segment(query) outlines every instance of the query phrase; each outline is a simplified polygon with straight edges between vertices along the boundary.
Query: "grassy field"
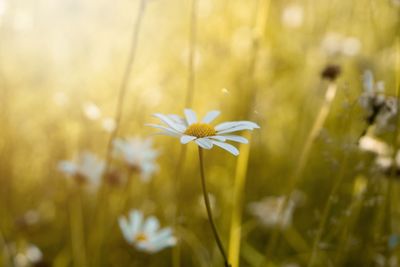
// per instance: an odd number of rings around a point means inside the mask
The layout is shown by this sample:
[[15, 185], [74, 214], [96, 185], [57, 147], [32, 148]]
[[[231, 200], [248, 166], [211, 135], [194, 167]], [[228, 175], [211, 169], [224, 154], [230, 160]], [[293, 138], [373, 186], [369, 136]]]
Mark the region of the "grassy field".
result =
[[[400, 118], [398, 114], [400, 91], [400, 0], [321, 1], [313, 0], [123, 0], [119, 1], [91, 0], [0, 0], [0, 267], [104, 267], [207, 266], [260, 267], [400, 266]], [[207, 116], [202, 122], [196, 124], [189, 109], [196, 111], [198, 121]]]

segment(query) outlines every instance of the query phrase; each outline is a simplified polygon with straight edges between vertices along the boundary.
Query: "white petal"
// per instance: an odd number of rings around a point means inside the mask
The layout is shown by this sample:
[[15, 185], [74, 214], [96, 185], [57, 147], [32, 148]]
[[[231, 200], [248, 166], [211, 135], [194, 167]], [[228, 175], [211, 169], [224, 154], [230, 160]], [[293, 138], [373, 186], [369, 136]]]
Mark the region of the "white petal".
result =
[[217, 132], [218, 135], [221, 134], [233, 132], [237, 131], [248, 130], [253, 130], [254, 128], [255, 127], [251, 127], [247, 125], [240, 125], [238, 126], [232, 127], [225, 130], [221, 130]]
[[134, 234], [133, 234], [129, 225], [125, 217], [120, 217], [118, 221], [119, 221], [119, 225], [121, 230], [124, 237], [128, 242], [132, 242]]
[[184, 113], [186, 118], [189, 125], [197, 122], [197, 118], [195, 112], [191, 109], [184, 109]]
[[138, 210], [134, 210], [130, 212], [130, 224], [131, 232], [132, 236], [133, 236], [141, 230], [143, 218], [143, 214], [139, 211]]
[[185, 126], [181, 124], [176, 122], [167, 116], [162, 114], [157, 113], [152, 115], [158, 118], [170, 127], [175, 130], [179, 132], [183, 132], [187, 129], [186, 128]]
[[198, 138], [200, 139], [196, 139], [195, 142], [201, 147], [205, 149], [211, 149], [213, 145], [212, 141], [210, 139], [202, 138]]
[[159, 252], [154, 249], [153, 244], [152, 244], [149, 242], [137, 242], [136, 241], [135, 246], [138, 250], [143, 251], [148, 253], [152, 253]]
[[363, 75], [363, 81], [364, 91], [367, 92], [373, 92], [374, 90], [374, 79], [373, 74], [370, 70], [366, 70]]
[[209, 122], [213, 121], [218, 115], [219, 117], [220, 111], [214, 110], [215, 111], [211, 111], [206, 114], [202, 121], [202, 122], [207, 123], [211, 123]]
[[78, 169], [78, 167], [75, 163], [67, 161], [61, 161], [58, 165], [58, 169], [66, 174], [71, 175], [75, 175]]
[[155, 251], [159, 251], [167, 247], [173, 246], [175, 245], [177, 241], [175, 237], [173, 236], [172, 235], [172, 230], [169, 228], [164, 228], [164, 229], [157, 233], [151, 241], [152, 246]]
[[156, 243], [164, 240], [169, 239], [172, 237], [172, 229], [169, 227], [167, 227], [162, 229], [152, 236], [152, 238], [151, 242], [152, 242]]
[[237, 148], [227, 143], [220, 142], [216, 141], [212, 141], [214, 145], [218, 146], [224, 149], [232, 154], [236, 156], [240, 153], [239, 152]]
[[197, 138], [195, 136], [183, 135], [180, 139], [180, 140], [182, 144], [186, 144], [195, 139]]
[[171, 119], [177, 123], [187, 126], [186, 124], [186, 120], [180, 116], [175, 114], [170, 114], [167, 116], [171, 118]]
[[182, 133], [171, 128], [165, 126], [154, 124], [145, 124], [145, 126], [153, 127], [154, 128], [161, 129], [167, 132], [174, 134], [179, 134], [179, 135]]
[[168, 247], [173, 246], [176, 244], [176, 239], [173, 237], [171, 237], [171, 238], [164, 241], [152, 244], [152, 245], [154, 252], [158, 252]]
[[159, 132], [151, 134], [152, 135], [163, 135], [175, 137], [180, 137], [182, 134], [175, 133], [171, 132], [161, 131], [163, 132]]
[[150, 216], [145, 222], [143, 228], [143, 230], [146, 234], [151, 236], [152, 235], [159, 229], [159, 222], [157, 218], [153, 216]]
[[220, 141], [225, 142], [226, 140], [225, 136], [214, 135], [216, 136], [211, 136], [207, 138], [218, 140], [216, 141]]
[[255, 128], [261, 128], [256, 123], [249, 121], [229, 121], [231, 122], [226, 122], [218, 124], [215, 128], [216, 131], [221, 131], [226, 130], [230, 128], [241, 126], [246, 126], [251, 130]]
[[221, 137], [223, 137], [227, 140], [228, 140], [241, 143], [246, 144], [248, 143], [248, 140], [245, 138], [241, 136], [233, 135], [224, 135]]

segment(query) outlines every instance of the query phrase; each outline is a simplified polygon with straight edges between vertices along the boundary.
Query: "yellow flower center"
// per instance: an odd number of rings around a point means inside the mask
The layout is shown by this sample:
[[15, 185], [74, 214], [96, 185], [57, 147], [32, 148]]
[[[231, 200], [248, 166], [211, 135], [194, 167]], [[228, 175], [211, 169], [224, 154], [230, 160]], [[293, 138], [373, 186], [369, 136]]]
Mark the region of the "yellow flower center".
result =
[[144, 242], [148, 241], [148, 236], [144, 233], [138, 233], [135, 237], [134, 239], [138, 242]]
[[184, 134], [197, 137], [197, 138], [201, 138], [210, 136], [214, 136], [216, 133], [216, 129], [215, 131], [214, 127], [209, 124], [205, 123], [196, 123], [189, 125], [189, 127], [185, 130]]

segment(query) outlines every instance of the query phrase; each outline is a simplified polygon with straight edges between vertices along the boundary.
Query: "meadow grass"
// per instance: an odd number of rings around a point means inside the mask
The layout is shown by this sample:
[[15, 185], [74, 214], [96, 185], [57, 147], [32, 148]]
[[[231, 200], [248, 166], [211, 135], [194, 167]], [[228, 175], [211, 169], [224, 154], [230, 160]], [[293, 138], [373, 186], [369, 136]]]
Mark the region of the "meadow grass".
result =
[[[400, 4], [398, 0], [376, 1], [367, 0], [353, 1], [190, 0], [78, 1], [5, 1], [0, 2], [0, 266], [10, 267], [39, 266], [69, 267], [136, 266], [212, 266], [255, 267], [399, 266], [400, 246], [399, 176], [400, 172], [399, 136], [400, 44]], [[221, 111], [215, 121], [195, 126], [189, 132], [190, 122], [182, 132], [197, 137], [184, 145], [175, 138], [157, 134], [158, 130], [145, 125], [159, 123], [152, 113], [183, 115], [186, 108], [194, 109], [200, 121], [209, 111]], [[240, 122], [238, 135], [249, 142], [239, 144], [221, 139], [211, 149], [197, 148], [205, 144], [195, 142], [204, 134], [217, 133], [218, 124], [227, 121], [252, 121], [261, 127]], [[179, 117], [169, 117], [175, 126], [181, 122]], [[223, 147], [228, 143], [234, 144], [239, 152], [230, 147]]]

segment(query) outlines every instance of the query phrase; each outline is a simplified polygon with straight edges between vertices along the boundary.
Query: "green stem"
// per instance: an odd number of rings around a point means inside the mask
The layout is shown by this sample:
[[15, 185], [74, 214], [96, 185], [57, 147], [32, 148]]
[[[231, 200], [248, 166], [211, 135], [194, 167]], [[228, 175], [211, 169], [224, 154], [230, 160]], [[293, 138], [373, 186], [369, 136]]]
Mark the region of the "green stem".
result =
[[[191, 0], [190, 21], [189, 45], [188, 68], [187, 87], [186, 89], [185, 104], [184, 108], [191, 108], [193, 100], [195, 87], [195, 68], [194, 64], [195, 60], [195, 55], [197, 31], [197, 0]], [[172, 267], [180, 267], [181, 257], [181, 249], [180, 245], [176, 245], [173, 249], [172, 256]], [[179, 153], [176, 170], [176, 177], [180, 177], [181, 169], [183, 165], [186, 152], [186, 146], [181, 146]], [[180, 218], [179, 194], [180, 190], [179, 179], [178, 179], [175, 186], [176, 190], [175, 195], [176, 201], [176, 205], [175, 218]], [[175, 226], [180, 224], [176, 221]], [[179, 235], [177, 239], [180, 239]]]
[[146, 4], [147, 0], [140, 0], [136, 18], [134, 22], [131, 40], [130, 50], [124, 72], [119, 89], [115, 114], [115, 128], [111, 133], [107, 143], [105, 161], [105, 165], [103, 177], [103, 184], [100, 188], [100, 192], [98, 193], [98, 197], [95, 209], [95, 214], [98, 224], [98, 232], [93, 238], [93, 252], [92, 254], [93, 266], [97, 266], [97, 262], [103, 241], [103, 231], [102, 229], [104, 221], [104, 212], [103, 208], [107, 198], [108, 192], [108, 188], [104, 185], [106, 184], [105, 177], [108, 175], [112, 156], [112, 145], [113, 141], [117, 136], [121, 124], [124, 102], [126, 97], [126, 93], [129, 83], [130, 75], [135, 60], [141, 26], [145, 12]]
[[[341, 185], [345, 177], [345, 172], [348, 167], [349, 161], [350, 156], [348, 152], [344, 152], [340, 162], [341, 167], [338, 175], [335, 180], [333, 187], [328, 197], [327, 201], [323, 210], [322, 217], [319, 224], [316, 236], [314, 240], [310, 258], [307, 266], [310, 267], [314, 266], [315, 261], [318, 254], [318, 246], [322, 238], [325, 228], [333, 203], [334, 197], [337, 195]], [[341, 128], [344, 129], [351, 129], [354, 107], [354, 103], [351, 108], [349, 117], [344, 123]], [[345, 136], [346, 132], [345, 130], [342, 134]]]
[[[9, 248], [8, 243], [2, 230], [1, 228], [0, 231], [0, 249], [4, 247], [4, 255], [5, 259], [4, 259], [3, 263], [8, 262], [9, 266], [14, 267], [14, 260], [13, 262], [10, 246]], [[1, 253], [0, 255], [1, 257]]]
[[[282, 217], [282, 211], [286, 210], [289, 200], [291, 195], [295, 189], [299, 180], [302, 176], [309, 158], [312, 146], [318, 135], [323, 127], [328, 116], [331, 108], [332, 103], [335, 97], [337, 89], [337, 86], [335, 82], [330, 82], [326, 91], [323, 103], [314, 122], [310, 132], [300, 153], [299, 159], [297, 164], [292, 174], [289, 178], [289, 183], [287, 192], [287, 196], [285, 199], [280, 212], [277, 216]], [[273, 254], [279, 238], [279, 228], [276, 228], [272, 234], [266, 252], [267, 258]]]
[[207, 191], [206, 182], [204, 171], [203, 151], [201, 147], [199, 147], [199, 153], [200, 169], [201, 179], [203, 194], [204, 199], [208, 217], [213, 234], [221, 254], [224, 260], [224, 263], [225, 267], [231, 267], [231, 265], [229, 264], [227, 256], [221, 240], [218, 233], [216, 226], [214, 222], [212, 214], [211, 207]]
[[76, 188], [76, 191], [72, 195], [72, 199], [70, 199], [70, 216], [71, 232], [72, 250], [74, 262], [78, 266], [87, 266], [86, 257], [85, 238], [84, 233], [83, 210], [81, 198], [81, 193], [80, 188]]
[[343, 166], [341, 170], [341, 172], [333, 187], [329, 196], [326, 204], [324, 208], [322, 217], [319, 224], [316, 237], [313, 243], [312, 251], [311, 254], [308, 265], [306, 266], [310, 267], [314, 266], [314, 263], [316, 259], [318, 252], [318, 246], [320, 242], [330, 213], [334, 198], [336, 195], [339, 189], [345, 175], [344, 174], [345, 169], [347, 168], [347, 164], [348, 154], [344, 154], [344, 158], [342, 161]]
[[132, 34], [131, 45], [127, 62], [119, 90], [116, 108], [115, 113], [115, 129], [111, 133], [110, 137], [107, 144], [105, 167], [105, 175], [108, 172], [111, 159], [112, 143], [118, 133], [120, 126], [121, 122], [122, 114], [126, 93], [129, 83], [130, 74], [135, 60], [138, 43], [140, 29], [143, 18], [145, 11], [146, 4], [147, 0], [141, 0], [139, 6], [138, 12], [135, 20]]

